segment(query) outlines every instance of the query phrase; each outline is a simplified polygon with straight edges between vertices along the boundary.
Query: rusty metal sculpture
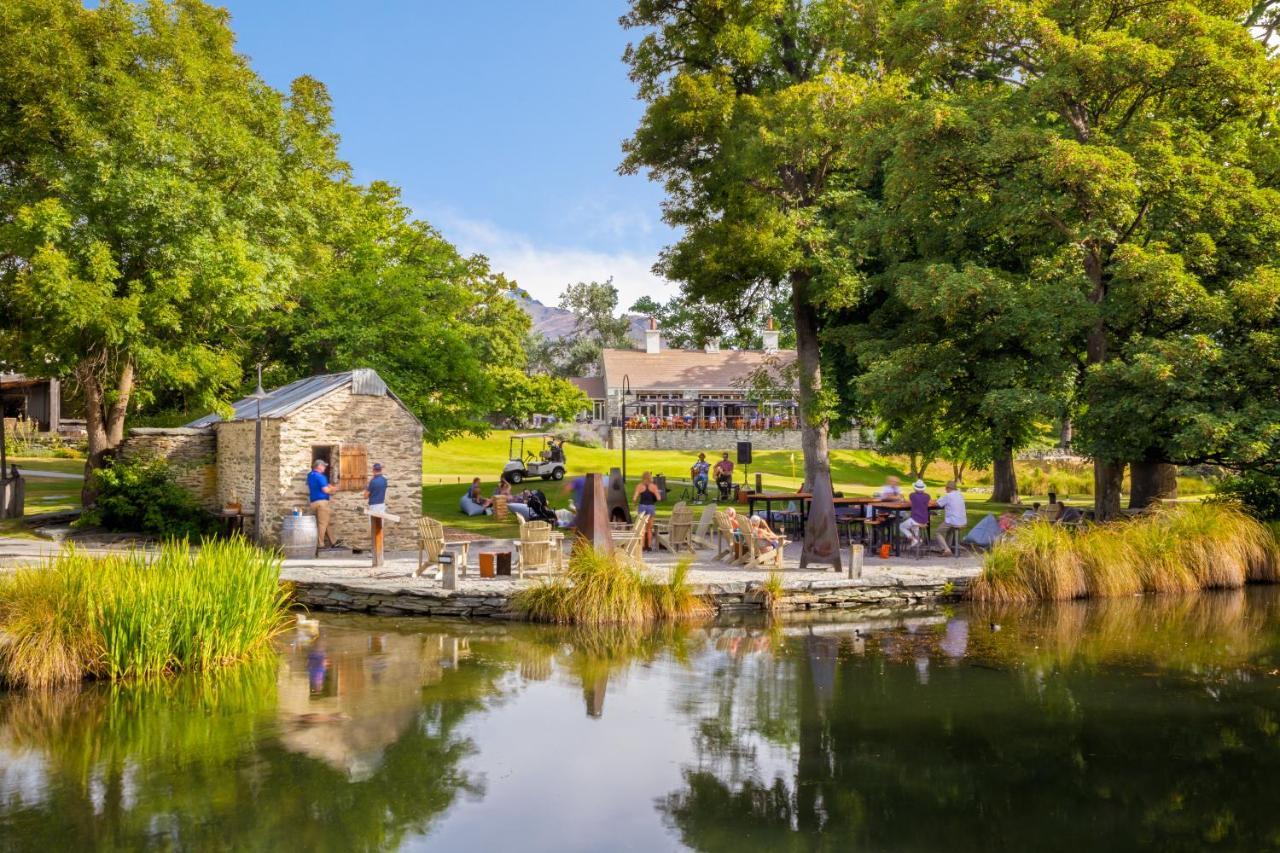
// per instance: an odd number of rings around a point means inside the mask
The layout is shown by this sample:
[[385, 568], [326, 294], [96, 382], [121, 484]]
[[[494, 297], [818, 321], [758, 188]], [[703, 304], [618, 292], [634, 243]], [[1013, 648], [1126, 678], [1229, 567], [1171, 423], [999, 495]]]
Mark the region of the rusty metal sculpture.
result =
[[590, 473], [585, 475], [585, 479], [581, 504], [578, 509], [574, 524], [575, 532], [574, 549], [590, 546], [601, 552], [612, 553], [614, 548], [609, 525], [608, 508], [603, 480], [600, 474]]

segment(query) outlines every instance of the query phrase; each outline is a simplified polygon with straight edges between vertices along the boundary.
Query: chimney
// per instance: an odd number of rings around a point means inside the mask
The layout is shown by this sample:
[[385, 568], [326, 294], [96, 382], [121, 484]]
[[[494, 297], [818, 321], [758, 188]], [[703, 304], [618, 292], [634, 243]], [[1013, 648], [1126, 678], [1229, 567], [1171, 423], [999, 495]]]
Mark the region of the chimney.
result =
[[763, 350], [767, 353], [777, 353], [779, 346], [779, 333], [775, 328], [774, 318], [770, 316], [767, 321], [766, 327], [763, 331]]
[[660, 350], [660, 335], [655, 318], [649, 317], [649, 325], [645, 332], [646, 353], [651, 354], [657, 354]]
[[707, 339], [704, 347], [705, 353], [715, 353], [720, 351], [720, 339], [717, 337]]

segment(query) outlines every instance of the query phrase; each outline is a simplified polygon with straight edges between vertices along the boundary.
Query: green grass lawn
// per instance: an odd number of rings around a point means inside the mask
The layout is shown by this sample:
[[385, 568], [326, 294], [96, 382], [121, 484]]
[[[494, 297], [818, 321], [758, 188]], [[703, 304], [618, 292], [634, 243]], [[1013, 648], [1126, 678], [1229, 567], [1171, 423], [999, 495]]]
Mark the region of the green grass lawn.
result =
[[[68, 511], [80, 508], [81, 480], [62, 479], [40, 478], [39, 471], [56, 471], [62, 473], [83, 473], [84, 462], [80, 460], [44, 458], [12, 458], [25, 476], [25, 492], [24, 515], [28, 517], [44, 513]], [[0, 535], [30, 535], [30, 529], [23, 527], [23, 520], [9, 519], [0, 522]]]
[[82, 475], [84, 471], [85, 461], [81, 459], [73, 459], [46, 457], [17, 457], [9, 456], [8, 461], [12, 464], [17, 464], [21, 472], [25, 474], [35, 474], [40, 471], [52, 471], [71, 474]]
[[[496, 489], [501, 468], [506, 461], [509, 431], [495, 431], [485, 438], [465, 437], [424, 448], [423, 512], [452, 527], [487, 536], [514, 537], [519, 527], [514, 519], [499, 521], [490, 516], [466, 517], [459, 511], [459, 500], [473, 476], [481, 476], [484, 494], [490, 494]], [[904, 488], [910, 488], [902, 461], [867, 450], [833, 450], [830, 458], [835, 489], [847, 495], [872, 494], [890, 474], [903, 478]], [[658, 505], [658, 517], [666, 516], [689, 482], [688, 469], [696, 459], [696, 452], [627, 449], [628, 497], [644, 470], [667, 475], [668, 499]], [[762, 473], [765, 490], [796, 490], [802, 482], [803, 464], [800, 451], [762, 451], [754, 454], [755, 463], [748, 468], [750, 484], [754, 484], [754, 473]], [[606, 473], [613, 467], [621, 467], [621, 451], [566, 445], [568, 477], [591, 471]], [[970, 524], [975, 524], [988, 513], [999, 513], [1013, 506], [988, 501], [989, 491], [966, 492]], [[568, 499], [562, 483], [531, 480], [525, 485], [543, 490], [553, 508], [565, 507]], [[941, 494], [951, 466], [938, 461], [930, 468], [925, 479], [931, 494]], [[1086, 495], [1060, 495], [1069, 503], [1088, 506], [1093, 500]], [[1019, 512], [1034, 502], [1048, 500], [1044, 495], [1023, 495]], [[742, 483], [743, 466], [735, 466], [735, 482]], [[721, 451], [707, 454], [710, 461], [718, 459]], [[1182, 488], [1194, 487], [1193, 481], [1186, 481]]]

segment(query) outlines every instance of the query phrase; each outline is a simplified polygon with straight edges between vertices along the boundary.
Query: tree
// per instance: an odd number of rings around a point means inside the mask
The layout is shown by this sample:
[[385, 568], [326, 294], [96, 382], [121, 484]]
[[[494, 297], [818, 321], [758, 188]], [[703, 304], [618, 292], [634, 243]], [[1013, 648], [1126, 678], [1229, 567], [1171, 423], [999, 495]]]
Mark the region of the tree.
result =
[[770, 317], [781, 323], [780, 340], [783, 346], [788, 348], [794, 345], [794, 336], [790, 328], [790, 309], [785, 300], [772, 298], [759, 302], [740, 304], [713, 303], [676, 294], [663, 304], [646, 294], [629, 308], [632, 313], [653, 317], [661, 328], [664, 339], [673, 349], [699, 349], [714, 341], [723, 347], [748, 350], [762, 348], [762, 331]]
[[[1277, 236], [1276, 147], [1274, 128], [1276, 66], [1249, 27], [1270, 27], [1270, 4], [1246, 6], [1197, 0], [1120, 5], [1099, 0], [1059, 5], [1010, 1], [977, 15], [972, 4], [910, 3], [898, 14], [893, 32], [903, 40], [892, 48], [929, 102], [928, 126], [892, 156], [921, 155], [926, 165], [916, 173], [903, 164], [903, 176], [924, 175], [924, 186], [903, 184], [914, 196], [901, 202], [923, 215], [942, 200], [957, 229], [976, 223], [993, 239], [987, 251], [1008, 253], [1042, 286], [1086, 299], [1091, 317], [1077, 344], [1082, 363], [1077, 382], [1076, 443], [1095, 458], [1096, 514], [1103, 519], [1117, 514], [1125, 462], [1139, 461], [1146, 497], [1172, 478], [1168, 464], [1223, 445], [1211, 433], [1234, 398], [1230, 392], [1183, 395], [1156, 364], [1176, 352], [1187, 355], [1208, 343], [1242, 337], [1223, 308], [1235, 290], [1269, 268]], [[1197, 451], [1149, 416], [1154, 400], [1176, 396], [1184, 419], [1201, 424]], [[928, 157], [928, 142], [963, 138], [965, 155], [947, 160]]]
[[625, 53], [646, 111], [633, 137], [625, 145], [624, 173], [647, 172], [666, 187], [665, 219], [684, 235], [664, 253], [658, 267], [669, 278], [683, 283], [687, 297], [715, 304], [743, 305], [762, 302], [779, 287], [789, 296], [796, 340], [806, 482], [815, 495], [807, 526], [801, 563], [814, 559], [839, 563], [827, 444], [832, 395], [824, 386], [819, 341], [825, 310], [856, 300], [857, 279], [841, 245], [814, 214], [826, 201], [832, 178], [851, 166], [881, 98], [896, 99], [899, 81], [876, 79], [875, 14], [843, 0], [633, 0], [623, 26], [645, 29], [645, 35]]
[[606, 348], [632, 348], [630, 335], [631, 319], [625, 315], [617, 315], [618, 293], [611, 278], [603, 282], [581, 282], [569, 285], [559, 298], [559, 308], [572, 312], [575, 318], [575, 332], [555, 341], [543, 335], [535, 335], [528, 343], [531, 365], [538, 370], [544, 370], [561, 377], [595, 376], [600, 367], [602, 351]]
[[[239, 382], [240, 329], [261, 309], [281, 299], [297, 273], [296, 234], [307, 226], [307, 175], [323, 181], [336, 166], [330, 142], [307, 120], [305, 98], [296, 103], [264, 85], [235, 52], [226, 12], [193, 0], [143, 5], [107, 0], [90, 10], [77, 0], [13, 0], [0, 7], [0, 267], [5, 357], [30, 372], [73, 377], [84, 396], [89, 448], [86, 471], [91, 475], [123, 437], [127, 408], [164, 388], [174, 388], [211, 405]], [[92, 476], [86, 478], [86, 500], [92, 500]]]

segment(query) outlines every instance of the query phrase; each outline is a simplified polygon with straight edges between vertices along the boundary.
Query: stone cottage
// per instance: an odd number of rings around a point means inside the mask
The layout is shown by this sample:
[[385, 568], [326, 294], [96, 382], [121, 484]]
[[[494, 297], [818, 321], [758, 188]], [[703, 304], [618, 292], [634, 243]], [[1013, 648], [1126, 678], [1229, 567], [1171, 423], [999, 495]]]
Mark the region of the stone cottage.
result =
[[[309, 513], [306, 477], [315, 458], [326, 459], [334, 486], [332, 520], [335, 536], [356, 547], [367, 546], [370, 532], [362, 495], [374, 462], [382, 462], [389, 484], [387, 499], [389, 511], [401, 517], [401, 522], [387, 525], [387, 548], [415, 548], [417, 523], [421, 515], [422, 425], [371, 368], [344, 372], [310, 377], [270, 391], [260, 402], [262, 426], [262, 505], [264, 542], [278, 543], [283, 517], [295, 509]], [[163, 457], [174, 467], [177, 478], [211, 509], [237, 502], [250, 512], [254, 503], [255, 421], [260, 401], [250, 396], [235, 403], [229, 419], [211, 413], [178, 429], [133, 429], [121, 453], [126, 456], [148, 454]]]

